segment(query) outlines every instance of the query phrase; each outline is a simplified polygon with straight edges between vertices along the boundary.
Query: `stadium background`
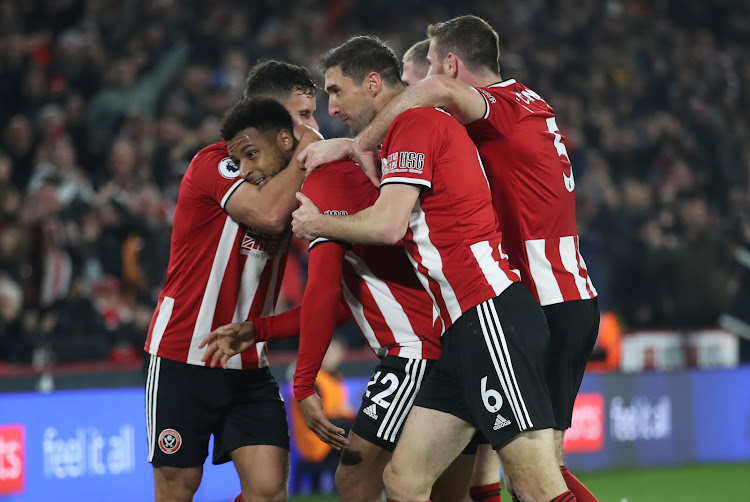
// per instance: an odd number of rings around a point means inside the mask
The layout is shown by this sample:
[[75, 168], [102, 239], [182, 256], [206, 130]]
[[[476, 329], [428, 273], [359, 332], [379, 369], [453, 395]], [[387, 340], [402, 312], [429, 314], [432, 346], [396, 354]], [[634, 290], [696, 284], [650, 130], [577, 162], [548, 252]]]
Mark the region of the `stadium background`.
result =
[[[390, 43], [398, 55], [424, 36], [425, 25], [467, 12], [485, 17], [501, 34], [501, 75], [527, 83], [554, 105], [574, 168], [581, 249], [600, 295], [600, 304], [619, 339], [597, 350], [598, 368], [586, 377], [570, 461], [612, 500], [647, 500], [750, 499], [750, 375], [748, 371], [750, 336], [750, 157], [748, 109], [750, 104], [750, 8], [746, 2], [685, 0], [433, 1], [426, 5], [392, 1], [216, 1], [0, 0], [0, 391], [0, 500], [39, 500], [53, 492], [61, 500], [147, 500], [149, 492], [138, 368], [143, 339], [167, 265], [171, 222], [180, 179], [194, 153], [216, 139], [221, 114], [241, 96], [246, 70], [260, 57], [280, 58], [308, 66], [320, 85], [319, 54], [353, 34], [374, 33]], [[354, 398], [374, 363], [353, 328], [341, 331], [350, 348], [344, 367]], [[298, 305], [305, 285], [305, 243], [294, 241], [279, 309]], [[208, 469], [199, 501], [228, 500], [236, 488], [232, 469]], [[745, 463], [663, 472], [620, 471], [586, 475], [586, 470], [743, 461]], [[293, 342], [270, 346], [277, 376], [285, 381], [295, 346]], [[318, 95], [318, 120], [326, 137], [346, 135], [344, 126], [327, 116], [325, 92]], [[658, 485], [667, 495], [652, 495]]]

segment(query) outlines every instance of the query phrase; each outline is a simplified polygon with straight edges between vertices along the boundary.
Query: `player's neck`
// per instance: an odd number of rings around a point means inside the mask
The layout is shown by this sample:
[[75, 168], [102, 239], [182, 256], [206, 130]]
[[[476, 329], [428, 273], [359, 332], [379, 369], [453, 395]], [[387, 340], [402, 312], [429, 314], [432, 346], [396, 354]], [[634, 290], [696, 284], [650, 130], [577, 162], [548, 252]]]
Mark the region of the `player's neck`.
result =
[[458, 80], [473, 87], [485, 87], [502, 81], [502, 77], [499, 73], [491, 72], [484, 72], [478, 75], [470, 72], [465, 72]]
[[406, 87], [402, 85], [391, 87], [386, 85], [381, 92], [375, 97], [374, 102], [375, 107], [378, 114], [393, 98], [394, 98], [404, 91]]

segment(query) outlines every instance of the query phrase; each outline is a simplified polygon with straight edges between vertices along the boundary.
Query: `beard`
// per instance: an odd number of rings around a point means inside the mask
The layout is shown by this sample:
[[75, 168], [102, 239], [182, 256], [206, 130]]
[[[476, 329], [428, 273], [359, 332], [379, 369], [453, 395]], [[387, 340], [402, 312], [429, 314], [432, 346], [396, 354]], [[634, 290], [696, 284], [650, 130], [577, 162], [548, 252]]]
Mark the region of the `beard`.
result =
[[371, 123], [377, 114], [377, 111], [371, 101], [366, 101], [362, 106], [360, 113], [356, 120], [352, 119], [352, 124], [350, 127], [353, 136], [357, 136], [365, 127]]

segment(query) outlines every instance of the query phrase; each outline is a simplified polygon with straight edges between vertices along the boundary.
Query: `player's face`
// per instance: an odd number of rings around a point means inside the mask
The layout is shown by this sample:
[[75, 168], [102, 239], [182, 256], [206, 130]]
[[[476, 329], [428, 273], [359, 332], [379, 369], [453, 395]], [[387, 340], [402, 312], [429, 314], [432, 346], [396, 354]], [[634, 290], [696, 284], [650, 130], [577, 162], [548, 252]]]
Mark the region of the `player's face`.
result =
[[445, 74], [444, 65], [443, 67], [444, 60], [439, 57], [435, 41], [431, 40], [428, 51], [427, 59], [430, 64], [429, 70], [427, 76], [441, 75]]
[[306, 125], [318, 131], [319, 127], [314, 116], [316, 109], [316, 102], [315, 95], [311, 94], [306, 94], [300, 91], [293, 91], [290, 96], [283, 104], [291, 116], [295, 126], [300, 125]]
[[413, 62], [414, 61], [408, 61], [403, 63], [403, 69], [401, 77], [402, 82], [407, 86], [412, 85], [420, 81], [425, 78], [425, 75], [418, 71]]
[[337, 117], [349, 126], [355, 136], [375, 118], [376, 112], [372, 98], [365, 90], [367, 79], [360, 85], [356, 84], [351, 78], [343, 75], [339, 66], [328, 68], [325, 74], [325, 87], [329, 97], [328, 109], [329, 115]]
[[231, 140], [227, 144], [230, 157], [235, 165], [239, 167], [241, 177], [248, 182], [260, 186], [287, 166], [291, 159], [294, 149], [294, 140], [290, 131], [282, 130], [275, 134], [271, 132], [263, 132], [251, 127], [241, 131]]

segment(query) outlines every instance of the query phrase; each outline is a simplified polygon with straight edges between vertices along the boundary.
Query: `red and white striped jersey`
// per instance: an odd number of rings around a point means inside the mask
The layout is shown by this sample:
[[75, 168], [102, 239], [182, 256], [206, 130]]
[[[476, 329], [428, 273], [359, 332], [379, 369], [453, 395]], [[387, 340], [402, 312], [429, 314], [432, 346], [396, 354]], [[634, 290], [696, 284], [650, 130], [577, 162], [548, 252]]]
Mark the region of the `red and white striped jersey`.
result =
[[[212, 330], [226, 324], [245, 320], [250, 315], [259, 316], [272, 314], [277, 300], [286, 259], [289, 234], [269, 235], [234, 221], [224, 209], [229, 198], [243, 181], [229, 157], [225, 142], [219, 142], [204, 148], [193, 159], [182, 181], [175, 214], [171, 242], [171, 251], [167, 275], [148, 333], [145, 350], [153, 355], [194, 365], [204, 365], [201, 359], [205, 349], [198, 349], [199, 341]], [[229, 368], [246, 369], [267, 366], [266, 345], [260, 342], [255, 348], [229, 359]]]
[[554, 111], [541, 96], [513, 79], [483, 88], [477, 88], [487, 103], [485, 117], [465, 126], [477, 147], [486, 170], [503, 237], [503, 245], [512, 265], [520, 270], [523, 283], [537, 298], [542, 305], [592, 298], [597, 295], [579, 250], [575, 210], [575, 181], [563, 138], [556, 124]]
[[400, 114], [391, 124], [381, 150], [382, 174], [381, 188], [392, 183], [410, 184], [422, 188], [421, 194], [411, 213], [409, 227], [403, 241], [422, 284], [430, 294], [441, 315], [446, 329], [469, 309], [500, 294], [520, 277], [512, 270], [501, 248], [501, 236], [488, 185], [476, 148], [463, 127], [447, 113], [439, 109], [411, 109]]
[[[416, 359], [437, 359], [440, 354], [442, 325], [438, 319], [431, 299], [418, 280], [402, 246], [375, 246], [349, 245], [343, 266], [342, 293], [355, 321], [374, 352], [379, 356], [390, 355]], [[374, 204], [378, 197], [378, 191], [354, 162], [349, 159], [327, 164], [313, 172], [306, 180], [302, 190], [323, 213], [337, 215], [354, 214]], [[318, 238], [310, 243], [310, 249], [328, 239]]]

